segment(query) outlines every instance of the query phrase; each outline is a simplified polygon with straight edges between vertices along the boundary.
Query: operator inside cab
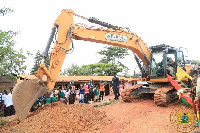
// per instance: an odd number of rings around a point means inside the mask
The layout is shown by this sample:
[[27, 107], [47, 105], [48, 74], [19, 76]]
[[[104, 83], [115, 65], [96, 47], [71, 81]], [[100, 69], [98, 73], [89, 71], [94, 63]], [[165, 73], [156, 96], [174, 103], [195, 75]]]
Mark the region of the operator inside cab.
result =
[[174, 76], [174, 62], [171, 57], [167, 57], [167, 71], [168, 69], [167, 73], [171, 76]]

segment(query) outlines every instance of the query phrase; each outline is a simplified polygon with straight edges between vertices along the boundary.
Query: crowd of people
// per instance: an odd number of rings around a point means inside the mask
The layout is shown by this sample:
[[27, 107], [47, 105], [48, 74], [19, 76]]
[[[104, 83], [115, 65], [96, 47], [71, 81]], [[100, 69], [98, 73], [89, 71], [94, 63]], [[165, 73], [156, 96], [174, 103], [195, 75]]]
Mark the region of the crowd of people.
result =
[[[100, 82], [98, 83], [93, 83], [95, 82], [91, 79], [92, 80], [87, 81], [83, 84], [79, 84], [81, 85], [77, 88], [76, 87], [74, 84], [74, 82], [70, 82], [70, 85], [66, 86], [63, 88], [55, 87], [52, 92], [51, 95], [44, 95], [38, 98], [33, 105], [31, 109], [31, 111], [34, 111], [43, 106], [47, 103], [53, 103], [51, 102], [61, 101], [68, 105], [69, 104], [74, 104], [76, 100], [77, 99], [79, 103], [85, 103], [87, 104], [91, 102], [97, 102], [104, 101], [104, 97], [105, 87], [107, 85], [107, 81], [105, 80], [100, 80]], [[16, 113], [15, 112], [12, 100], [12, 94], [13, 88], [11, 88], [10, 91], [6, 90], [4, 90], [4, 94], [3, 96], [0, 92], [0, 107], [4, 112], [4, 117], [13, 115]], [[124, 86], [122, 82], [119, 84], [119, 78], [118, 78], [115, 73], [114, 76], [112, 80], [112, 87], [113, 93], [115, 96], [114, 100], [115, 99], [118, 100], [120, 95], [121, 95], [122, 91], [124, 88]]]
[[[77, 99], [79, 103], [84, 103], [88, 104], [91, 102], [97, 102], [104, 101], [104, 97], [105, 87], [107, 85], [107, 81], [105, 80], [100, 80], [100, 82], [95, 84], [93, 80], [92, 79], [88, 81], [87, 80], [84, 84], [80, 84], [80, 85], [77, 89], [76, 86], [75, 87], [74, 82], [71, 82], [70, 85], [66, 86], [62, 89], [58, 87], [54, 88], [51, 95], [49, 97], [46, 95], [42, 96], [38, 99], [37, 99], [32, 108], [32, 112], [33, 111], [47, 103], [53, 103], [51, 102], [61, 101], [68, 105], [69, 104], [74, 104], [76, 100], [77, 97], [78, 99]], [[118, 78], [115, 73], [114, 76], [112, 80], [112, 87], [113, 93], [115, 96], [114, 100], [118, 100], [120, 95], [121, 95], [122, 91], [124, 88], [124, 86], [122, 82], [119, 84], [119, 78]], [[78, 97], [77, 96], [78, 94]]]
[[79, 103], [89, 103], [89, 101], [97, 102], [98, 101], [103, 101], [104, 92], [105, 90], [105, 85], [108, 83], [105, 81], [101, 80], [99, 84], [94, 84], [93, 80], [90, 80], [90, 81], [80, 85], [78, 93], [79, 97]]
[[65, 86], [64, 89], [62, 89], [58, 87], [54, 88], [50, 96], [44, 95], [37, 99], [32, 108], [32, 112], [33, 111], [47, 103], [53, 103], [51, 102], [61, 101], [68, 105], [69, 104], [74, 104], [76, 99], [77, 95], [79, 96], [79, 103], [89, 103], [89, 101], [97, 102], [98, 101], [103, 101], [103, 98], [105, 89], [106, 81], [101, 80], [99, 84], [94, 84], [93, 80], [89, 80], [91, 81], [86, 81], [85, 84], [80, 84], [80, 87], [78, 88], [77, 89], [72, 81], [69, 86]]

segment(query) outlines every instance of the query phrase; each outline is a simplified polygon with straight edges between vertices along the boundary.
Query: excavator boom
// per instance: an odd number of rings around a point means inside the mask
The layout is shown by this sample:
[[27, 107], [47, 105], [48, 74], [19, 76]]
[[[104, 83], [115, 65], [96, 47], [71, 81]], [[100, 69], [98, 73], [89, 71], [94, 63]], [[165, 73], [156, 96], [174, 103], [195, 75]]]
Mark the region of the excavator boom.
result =
[[[57, 38], [50, 56], [50, 62], [49, 71], [43, 62], [39, 67], [39, 69], [35, 74], [38, 79], [36, 80], [32, 80], [24, 81], [19, 83], [14, 87], [13, 94], [13, 103], [20, 121], [24, 120], [27, 116], [28, 112], [33, 104], [37, 99], [39, 97], [44, 94], [52, 91], [55, 85], [55, 83], [60, 71], [64, 60], [66, 55], [70, 50], [69, 48], [71, 43], [73, 44], [72, 39], [81, 40], [112, 45], [121, 47], [128, 48], [142, 60], [147, 69], [149, 68], [150, 56], [150, 50], [141, 38], [135, 33], [129, 31], [125, 31], [125, 29], [101, 21], [95, 18], [88, 19], [88, 21], [94, 23], [95, 23], [100, 25], [104, 27], [94, 29], [94, 28], [78, 24], [74, 24], [73, 17], [74, 15], [77, 16], [72, 9], [61, 10], [63, 11], [61, 13], [55, 21], [53, 25], [52, 31], [45, 50], [44, 53], [44, 57], [46, 56], [52, 42], [54, 36], [57, 32]], [[44, 73], [47, 77], [47, 81], [44, 83], [42, 79]], [[87, 19], [83, 17], [81, 18]]]

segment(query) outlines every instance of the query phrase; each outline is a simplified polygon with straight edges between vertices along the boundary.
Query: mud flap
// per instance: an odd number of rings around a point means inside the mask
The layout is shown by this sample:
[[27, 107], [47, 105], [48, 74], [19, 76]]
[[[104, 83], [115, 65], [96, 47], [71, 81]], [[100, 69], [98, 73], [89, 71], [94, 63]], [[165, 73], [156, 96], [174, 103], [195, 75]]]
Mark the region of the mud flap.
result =
[[31, 108], [36, 100], [41, 96], [47, 93], [47, 88], [43, 81], [38, 79], [35, 79], [31, 80], [27, 80], [16, 84], [13, 90], [13, 93], [12, 98], [14, 107], [17, 115], [20, 121], [23, 121], [27, 116]]

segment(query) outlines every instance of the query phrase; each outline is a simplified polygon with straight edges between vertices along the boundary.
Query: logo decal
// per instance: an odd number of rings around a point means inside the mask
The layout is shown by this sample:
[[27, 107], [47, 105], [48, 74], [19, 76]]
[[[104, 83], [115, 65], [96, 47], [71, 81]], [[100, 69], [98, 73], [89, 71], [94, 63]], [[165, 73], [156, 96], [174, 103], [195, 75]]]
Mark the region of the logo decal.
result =
[[108, 33], [105, 34], [105, 39], [111, 41], [123, 42], [127, 43], [128, 36], [124, 35], [120, 35]]

